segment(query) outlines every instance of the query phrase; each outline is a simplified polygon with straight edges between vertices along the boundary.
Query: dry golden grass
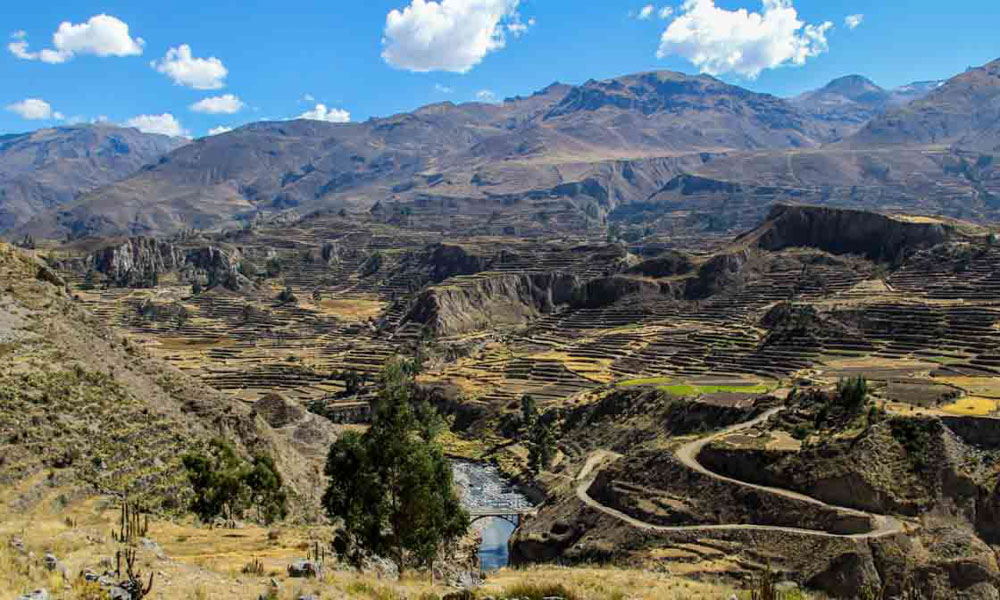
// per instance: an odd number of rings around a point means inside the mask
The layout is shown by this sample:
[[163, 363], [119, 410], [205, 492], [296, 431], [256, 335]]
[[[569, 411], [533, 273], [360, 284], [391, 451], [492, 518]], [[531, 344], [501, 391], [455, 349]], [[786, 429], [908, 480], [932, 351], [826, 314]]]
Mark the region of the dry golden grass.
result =
[[330, 315], [345, 321], [364, 321], [378, 316], [385, 307], [385, 302], [372, 299], [326, 299], [319, 302], [316, 309], [323, 314]]
[[[151, 551], [140, 549], [139, 560], [142, 571], [156, 573], [151, 600], [222, 599], [255, 597], [267, 590], [272, 579], [278, 583], [276, 599], [291, 600], [302, 594], [315, 594], [322, 598], [354, 598], [380, 600], [439, 598], [453, 589], [439, 582], [431, 582], [425, 574], [414, 573], [398, 581], [379, 580], [376, 575], [340, 569], [331, 560], [322, 581], [287, 578], [285, 567], [293, 560], [305, 557], [313, 539], [330, 537], [327, 528], [291, 526], [269, 529], [251, 525], [235, 529], [209, 529], [189, 520], [175, 521], [158, 520], [151, 522], [149, 537], [162, 547], [162, 558]], [[101, 557], [113, 557], [116, 548], [109, 536], [120, 514], [112, 501], [100, 498], [89, 498], [62, 506], [57, 500], [63, 491], [50, 487], [31, 511], [23, 512], [1, 509], [0, 535], [0, 600], [10, 600], [31, 589], [46, 588], [55, 600], [90, 600], [94, 591], [76, 578], [83, 568], [97, 569]], [[477, 595], [501, 597], [514, 588], [558, 584], [582, 600], [618, 598], [681, 600], [725, 600], [732, 589], [715, 583], [690, 580], [666, 573], [605, 567], [564, 567], [541, 566], [518, 570], [507, 569], [491, 574]], [[39, 560], [47, 551], [55, 554], [67, 568], [68, 580], [45, 570]], [[35, 479], [0, 494], [3, 507], [9, 507], [9, 500], [45, 482]], [[245, 575], [240, 570], [254, 558], [264, 563], [263, 575]], [[20, 537], [35, 557], [27, 558], [9, 546], [12, 537]]]
[[990, 377], [942, 377], [935, 380], [945, 383], [953, 385], [962, 389], [970, 395], [1000, 399], [1000, 378]]
[[967, 396], [957, 400], [953, 403], [941, 407], [942, 410], [947, 413], [963, 415], [984, 416], [994, 413], [998, 408], [998, 400], [996, 399], [977, 396]]

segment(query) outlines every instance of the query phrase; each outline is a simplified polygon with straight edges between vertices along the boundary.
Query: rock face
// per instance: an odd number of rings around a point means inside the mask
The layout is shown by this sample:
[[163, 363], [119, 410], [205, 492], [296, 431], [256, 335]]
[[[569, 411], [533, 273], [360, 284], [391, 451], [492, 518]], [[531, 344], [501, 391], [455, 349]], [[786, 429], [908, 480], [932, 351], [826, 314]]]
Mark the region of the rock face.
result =
[[916, 221], [857, 210], [810, 206], [779, 205], [773, 207], [764, 225], [741, 238], [760, 248], [773, 251], [794, 247], [812, 247], [835, 254], [857, 254], [876, 261], [896, 261], [909, 253], [928, 248], [960, 236], [952, 225], [943, 221]]
[[183, 248], [171, 243], [147, 237], [134, 237], [117, 244], [105, 247], [92, 253], [84, 265], [77, 265], [76, 270], [92, 270], [105, 276], [106, 281], [115, 287], [154, 287], [161, 274], [180, 270], [189, 281], [200, 281], [210, 287], [219, 285], [232, 289], [238, 289], [249, 282], [239, 272], [241, 257], [236, 249], [229, 250], [214, 246]]
[[497, 273], [483, 273], [470, 280], [460, 280], [444, 285], [427, 288], [414, 301], [404, 321], [421, 324], [437, 335], [447, 336], [499, 327], [521, 326], [540, 316], [565, 307], [596, 308], [609, 305], [628, 296], [654, 295], [672, 293], [672, 286], [619, 275], [583, 280], [575, 274], [553, 272], [517, 274]]
[[265, 393], [254, 405], [254, 410], [263, 417], [271, 427], [280, 428], [299, 422], [306, 416], [306, 411], [301, 407], [284, 396], [277, 393]]
[[129, 239], [118, 245], [108, 246], [93, 253], [91, 257], [92, 269], [103, 274], [117, 287], [155, 287], [159, 275], [178, 268], [184, 261], [183, 253], [172, 244], [151, 238], [138, 237]]
[[470, 281], [463, 281], [461, 285], [451, 285], [428, 288], [418, 296], [405, 320], [425, 325], [439, 335], [450, 335], [489, 328], [520, 325], [551, 311], [557, 306], [569, 304], [580, 281], [575, 275], [552, 273], [532, 273], [528, 274], [498, 274], [480, 277]]

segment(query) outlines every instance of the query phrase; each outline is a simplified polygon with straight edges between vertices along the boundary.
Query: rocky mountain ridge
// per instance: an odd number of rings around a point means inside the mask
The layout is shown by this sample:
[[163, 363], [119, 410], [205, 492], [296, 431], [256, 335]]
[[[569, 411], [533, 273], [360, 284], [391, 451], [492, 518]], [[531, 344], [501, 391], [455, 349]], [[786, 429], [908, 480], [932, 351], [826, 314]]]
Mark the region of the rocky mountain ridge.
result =
[[146, 165], [184, 144], [186, 140], [160, 135], [142, 133], [135, 129], [100, 124], [47, 128], [23, 134], [11, 134], [0, 137], [0, 233], [20, 225], [39, 213], [70, 202], [78, 195], [127, 177]]

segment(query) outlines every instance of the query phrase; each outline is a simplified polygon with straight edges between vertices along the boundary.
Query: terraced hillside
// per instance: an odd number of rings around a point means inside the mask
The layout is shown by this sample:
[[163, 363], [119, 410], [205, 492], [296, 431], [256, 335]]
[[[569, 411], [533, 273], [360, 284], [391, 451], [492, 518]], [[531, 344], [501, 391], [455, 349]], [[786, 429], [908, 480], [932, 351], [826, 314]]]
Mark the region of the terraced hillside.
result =
[[[44, 251], [49, 262], [61, 269], [79, 303], [153, 354], [240, 404], [253, 403], [275, 390], [335, 423], [364, 423], [370, 376], [394, 353], [419, 356], [426, 391], [454, 420], [448, 448], [461, 456], [492, 459], [549, 498], [537, 520], [522, 528], [516, 554], [524, 561], [622, 559], [690, 574], [746, 577], [773, 562], [789, 577], [840, 596], [887, 580], [879, 552], [911, 553], [906, 544], [931, 545], [942, 535], [969, 551], [920, 558], [911, 578], [931, 590], [956, 589], [974, 599], [997, 571], [981, 551], [993, 536], [986, 515], [993, 514], [994, 416], [1000, 412], [1000, 250], [991, 229], [951, 220], [778, 204], [757, 227], [735, 238], [705, 238], [689, 248], [610, 242], [597, 238], [438, 237], [416, 228], [334, 214], [254, 226], [226, 235], [78, 242]], [[561, 434], [556, 461], [536, 476], [527, 469], [527, 442], [518, 426], [521, 397], [529, 394]], [[820, 390], [857, 375], [869, 381], [868, 409], [848, 418]], [[986, 570], [949, 588], [937, 580], [949, 559]], [[969, 488], [956, 500], [948, 482], [928, 476], [926, 461], [944, 461]], [[894, 449], [895, 454], [846, 459], [853, 443]], [[843, 495], [867, 485], [876, 501], [860, 504]], [[708, 439], [701, 434], [743, 422], [747, 427]], [[919, 521], [929, 513], [958, 521]], [[929, 456], [914, 462], [915, 443]], [[851, 584], [836, 579], [838, 571], [850, 572]], [[803, 551], [817, 561], [790, 560]], [[944, 429], [924, 429], [924, 422], [941, 423]]]

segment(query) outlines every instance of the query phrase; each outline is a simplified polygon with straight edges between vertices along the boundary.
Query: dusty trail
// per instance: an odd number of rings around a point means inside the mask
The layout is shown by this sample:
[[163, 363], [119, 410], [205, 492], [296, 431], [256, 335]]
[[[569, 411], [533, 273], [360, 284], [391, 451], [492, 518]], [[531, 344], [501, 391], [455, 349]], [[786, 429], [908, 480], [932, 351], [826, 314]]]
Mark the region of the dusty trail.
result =
[[698, 462], [697, 457], [702, 448], [716, 439], [735, 432], [751, 428], [766, 421], [785, 408], [779, 407], [768, 410], [751, 420], [728, 427], [713, 434], [682, 445], [675, 452], [676, 457], [685, 466], [711, 478], [827, 508], [838, 510], [851, 514], [871, 517], [876, 527], [869, 532], [850, 534], [839, 534], [818, 530], [781, 526], [745, 524], [694, 525], [674, 526], [658, 525], [639, 520], [618, 510], [604, 505], [593, 499], [588, 492], [600, 471], [599, 466], [607, 460], [617, 460], [621, 456], [609, 451], [600, 450], [593, 453], [586, 462], [577, 477], [578, 484], [576, 490], [578, 498], [587, 505], [640, 529], [662, 532], [676, 532], [714, 530], [741, 530], [774, 531], [833, 538], [871, 539], [894, 534], [903, 531], [902, 523], [892, 516], [869, 513], [849, 508], [832, 505], [794, 491], [744, 482], [712, 472]]

